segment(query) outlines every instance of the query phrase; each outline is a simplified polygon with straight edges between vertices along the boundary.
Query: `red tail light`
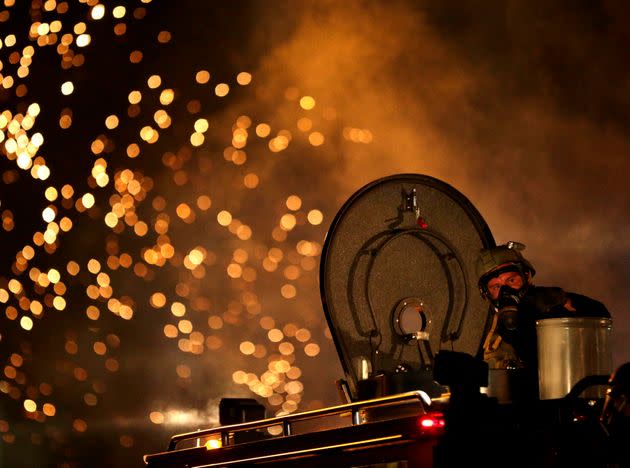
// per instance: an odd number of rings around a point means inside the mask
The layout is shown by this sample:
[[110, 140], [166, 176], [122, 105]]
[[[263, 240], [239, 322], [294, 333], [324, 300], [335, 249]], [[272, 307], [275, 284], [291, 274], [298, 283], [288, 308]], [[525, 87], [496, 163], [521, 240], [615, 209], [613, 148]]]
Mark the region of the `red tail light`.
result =
[[430, 412], [420, 417], [418, 422], [421, 429], [425, 432], [433, 433], [443, 431], [445, 424], [445, 419], [443, 413], [435, 412]]

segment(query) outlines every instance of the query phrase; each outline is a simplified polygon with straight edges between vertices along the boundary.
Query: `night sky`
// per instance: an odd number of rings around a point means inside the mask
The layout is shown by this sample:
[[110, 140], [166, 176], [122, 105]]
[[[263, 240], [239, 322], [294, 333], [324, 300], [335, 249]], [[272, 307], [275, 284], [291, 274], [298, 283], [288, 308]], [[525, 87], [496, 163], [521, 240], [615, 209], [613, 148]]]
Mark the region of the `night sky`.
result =
[[5, 0], [0, 7], [0, 113], [2, 249], [0, 256], [0, 466], [141, 466], [143, 454], [165, 450], [170, 435], [216, 424], [218, 399], [225, 396], [258, 398], [272, 415], [338, 403], [334, 382], [342, 374], [321, 306], [318, 278], [319, 258], [329, 224], [348, 197], [372, 180], [398, 173], [422, 173], [445, 181], [467, 196], [486, 220], [497, 242], [521, 241], [537, 271], [536, 284], [560, 286], [602, 300], [614, 316], [614, 364], [628, 361], [630, 291], [625, 283], [630, 271], [630, 190], [630, 56], [629, 10], [625, 2], [491, 2], [261, 1], [219, 2], [147, 0], [126, 2]]

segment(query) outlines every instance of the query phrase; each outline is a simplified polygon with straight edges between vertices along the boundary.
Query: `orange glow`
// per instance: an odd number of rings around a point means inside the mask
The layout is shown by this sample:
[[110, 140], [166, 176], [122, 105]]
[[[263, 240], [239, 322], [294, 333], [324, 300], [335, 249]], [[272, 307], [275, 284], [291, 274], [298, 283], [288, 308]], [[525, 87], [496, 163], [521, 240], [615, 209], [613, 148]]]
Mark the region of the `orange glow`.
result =
[[206, 70], [201, 70], [197, 72], [195, 77], [195, 81], [200, 84], [207, 84], [210, 79], [210, 73]]
[[35, 412], [37, 408], [37, 407], [36, 403], [32, 400], [30, 399], [28, 399], [24, 401], [23, 406], [24, 404], [24, 409], [29, 412]]
[[204, 445], [208, 450], [217, 449], [222, 447], [222, 444], [220, 440], [216, 439], [209, 439]]
[[255, 349], [255, 345], [251, 342], [247, 341], [245, 341], [240, 344], [239, 348], [241, 352], [242, 353], [246, 355], [250, 355], [254, 353]]
[[218, 213], [217, 218], [218, 223], [223, 226], [228, 226], [232, 221], [232, 215], [227, 211], [223, 210]]
[[150, 421], [154, 424], [163, 424], [165, 419], [163, 413], [158, 411], [152, 411], [149, 416]]
[[[205, 358], [222, 361], [231, 385], [245, 385], [240, 391], [264, 398], [280, 412], [295, 412], [301, 404], [303, 362], [320, 352], [305, 324], [316, 332], [315, 309], [298, 303], [315, 282], [321, 244], [323, 215], [310, 204], [318, 200], [308, 185], [294, 183], [307, 173], [292, 175], [291, 164], [316, 172], [313, 145], [345, 139], [328, 120], [329, 109], [297, 87], [277, 89], [245, 70], [228, 77], [202, 54], [193, 68], [163, 68], [156, 57], [181, 44], [168, 29], [168, 19], [138, 42], [139, 21], [151, 22], [151, 0], [143, 0], [133, 6], [89, 0], [77, 12], [68, 0], [44, 0], [31, 4], [31, 20], [22, 37], [6, 33], [1, 42], [0, 81], [6, 100], [0, 112], [0, 140], [7, 165], [0, 178], [8, 195], [0, 201], [3, 230], [18, 241], [7, 255], [12, 261], [0, 284], [0, 298], [7, 327], [0, 337], [8, 349], [0, 391], [26, 408], [21, 413], [38, 424], [56, 415], [60, 441], [99, 430], [98, 412], [121, 397], [116, 371], [125, 379], [135, 370], [129, 354], [147, 336], [156, 337], [155, 350], [173, 357], [165, 367], [169, 379], [185, 390], [206, 374], [197, 367]], [[157, 425], [174, 423], [163, 400], [147, 401], [141, 417]], [[46, 336], [56, 347], [47, 366], [34, 365], [30, 341]], [[48, 90], [31, 84], [45, 54], [52, 55]], [[13, 30], [15, 0], [5, 0], [0, 12], [0, 23]], [[132, 428], [118, 428], [114, 441], [125, 449], [139, 445], [129, 433]], [[46, 425], [26, 435], [35, 446], [50, 443]], [[85, 102], [101, 89], [108, 89], [96, 108], [85, 109]], [[19, 429], [0, 420], [0, 431], [5, 443]], [[36, 180], [27, 196], [20, 195], [26, 178]], [[98, 63], [108, 69], [100, 76], [88, 75]], [[300, 311], [286, 324], [286, 306]], [[39, 223], [29, 231], [23, 220], [37, 217]], [[344, 115], [343, 123], [358, 126], [357, 119]], [[100, 57], [98, 50], [116, 50], [121, 53]], [[209, 448], [217, 448], [216, 441], [199, 440]], [[226, 359], [237, 348], [237, 361]], [[289, 177], [278, 182], [277, 171]], [[39, 99], [47, 93], [56, 99]]]
[[299, 210], [302, 204], [302, 201], [299, 196], [295, 195], [292, 195], [287, 198], [286, 203], [287, 208], [293, 211], [295, 211]]
[[275, 342], [280, 342], [284, 337], [282, 331], [278, 329], [270, 329], [268, 333], [268, 337], [270, 341]]
[[222, 97], [226, 96], [229, 92], [229, 87], [228, 85], [224, 83], [219, 83], [215, 88], [215, 93], [218, 97]]
[[237, 83], [240, 85], [246, 85], [250, 84], [252, 80], [252, 76], [250, 73], [246, 72], [240, 72], [237, 76]]
[[309, 136], [308, 138], [311, 145], [316, 146], [320, 146], [324, 143], [325, 139], [324, 135], [320, 132], [312, 132]]
[[310, 343], [305, 346], [304, 351], [307, 356], [312, 357], [318, 355], [320, 351], [320, 346], [315, 343]]

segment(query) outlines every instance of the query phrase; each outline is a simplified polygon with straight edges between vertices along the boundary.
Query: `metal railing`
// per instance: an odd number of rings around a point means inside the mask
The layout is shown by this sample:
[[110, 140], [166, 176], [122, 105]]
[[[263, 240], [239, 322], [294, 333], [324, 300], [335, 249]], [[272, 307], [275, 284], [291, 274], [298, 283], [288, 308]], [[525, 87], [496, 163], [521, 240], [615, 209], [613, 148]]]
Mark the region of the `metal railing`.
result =
[[223, 447], [234, 444], [229, 441], [233, 433], [262, 429], [277, 426], [282, 426], [282, 433], [275, 437], [285, 437], [293, 434], [293, 425], [300, 421], [304, 421], [351, 412], [351, 426], [359, 425], [364, 423], [361, 412], [368, 409], [383, 408], [388, 406], [417, 403], [420, 409], [419, 414], [426, 413], [423, 402], [422, 392], [418, 391], [404, 393], [351, 403], [342, 405], [324, 408], [266, 419], [194, 431], [173, 436], [169, 442], [168, 451], [174, 451], [179, 443], [186, 440], [194, 440], [202, 438], [209, 438], [219, 435]]

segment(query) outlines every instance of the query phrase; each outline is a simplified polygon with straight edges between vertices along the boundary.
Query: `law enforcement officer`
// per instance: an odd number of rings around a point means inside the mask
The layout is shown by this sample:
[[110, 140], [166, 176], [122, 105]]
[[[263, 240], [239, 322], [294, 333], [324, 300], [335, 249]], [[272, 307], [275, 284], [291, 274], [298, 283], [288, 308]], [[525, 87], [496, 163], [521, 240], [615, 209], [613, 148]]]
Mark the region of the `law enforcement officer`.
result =
[[508, 243], [484, 250], [480, 254], [477, 265], [480, 293], [490, 302], [491, 306], [483, 337], [482, 354], [490, 369], [537, 368], [537, 359], [536, 320], [547, 318], [572, 317], [611, 317], [608, 311], [602, 303], [582, 295], [566, 291], [557, 287], [538, 287], [533, 284], [533, 279], [536, 273], [534, 266], [522, 255], [525, 245], [515, 242]]

